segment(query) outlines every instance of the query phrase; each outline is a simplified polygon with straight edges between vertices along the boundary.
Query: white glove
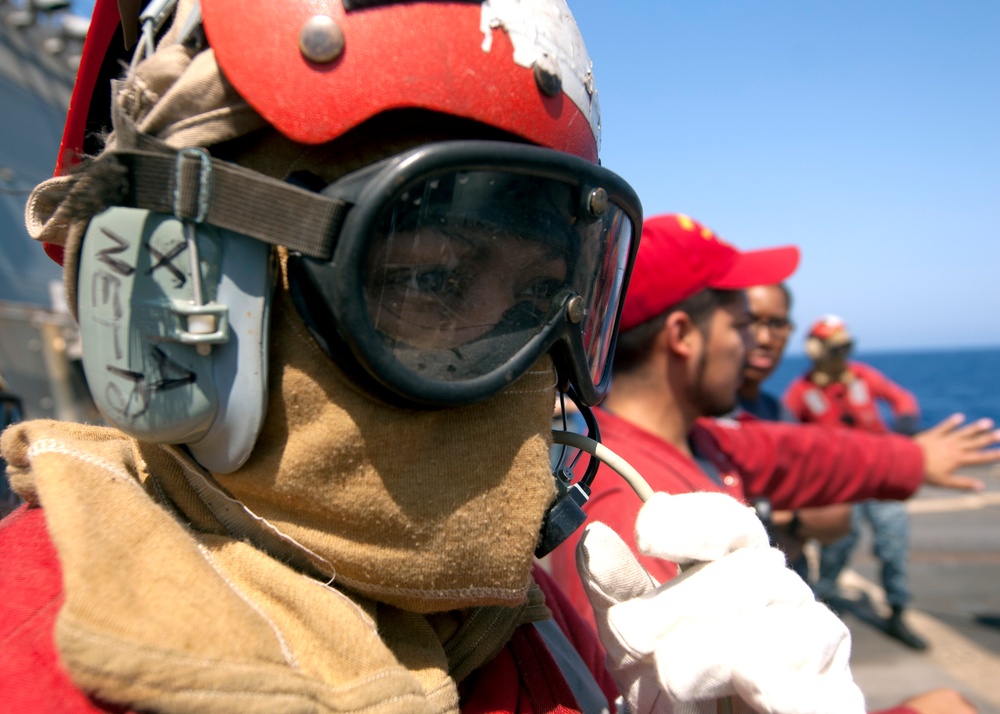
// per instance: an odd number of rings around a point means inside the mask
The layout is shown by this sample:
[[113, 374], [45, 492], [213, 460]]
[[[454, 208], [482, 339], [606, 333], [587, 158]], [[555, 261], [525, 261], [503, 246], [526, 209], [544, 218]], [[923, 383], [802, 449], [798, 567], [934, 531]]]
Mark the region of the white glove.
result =
[[756, 712], [771, 714], [864, 714], [864, 700], [849, 670], [850, 636], [846, 626], [814, 597], [808, 586], [786, 566], [783, 553], [769, 547], [765, 529], [751, 509], [722, 493], [666, 494], [657, 492], [641, 509], [635, 526], [639, 552], [688, 566], [677, 578], [659, 587], [612, 529], [600, 523], [589, 524], [577, 550], [577, 567], [595, 614], [600, 637], [607, 651], [609, 667], [632, 713], [666, 712], [674, 714], [718, 711], [714, 700], [736, 694]]

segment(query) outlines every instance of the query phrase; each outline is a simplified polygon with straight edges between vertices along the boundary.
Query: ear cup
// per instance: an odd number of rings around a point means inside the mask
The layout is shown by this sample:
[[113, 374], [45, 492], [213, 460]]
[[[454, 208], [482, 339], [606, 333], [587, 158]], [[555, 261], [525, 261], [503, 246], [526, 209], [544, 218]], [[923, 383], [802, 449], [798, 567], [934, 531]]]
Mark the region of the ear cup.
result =
[[825, 352], [825, 347], [823, 341], [815, 337], [810, 337], [806, 339], [804, 346], [804, 350], [806, 354], [811, 360], [816, 361], [822, 358]]
[[[196, 227], [194, 237], [200, 259], [195, 274], [189, 259], [188, 234], [183, 222], [170, 215], [139, 209], [113, 206], [91, 218], [79, 252], [77, 303], [83, 351], [83, 369], [96, 404], [108, 423], [139, 439], [155, 443], [186, 444], [200, 464], [214, 473], [229, 473], [238, 468], [250, 454], [262, 426], [266, 408], [268, 321], [274, 279], [270, 245], [203, 222]], [[197, 279], [200, 295], [193, 287]]]

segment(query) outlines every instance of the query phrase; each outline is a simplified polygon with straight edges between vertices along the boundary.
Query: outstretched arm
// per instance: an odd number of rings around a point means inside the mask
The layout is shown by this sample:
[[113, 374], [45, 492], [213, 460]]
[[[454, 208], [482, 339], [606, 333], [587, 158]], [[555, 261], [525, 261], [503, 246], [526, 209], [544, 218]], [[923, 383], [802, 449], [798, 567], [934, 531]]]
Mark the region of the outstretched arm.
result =
[[963, 415], [954, 416], [912, 438], [891, 434], [872, 434], [860, 431], [814, 425], [798, 425], [756, 420], [729, 425], [713, 420], [699, 420], [699, 425], [711, 434], [721, 451], [731, 459], [742, 476], [748, 496], [766, 495], [776, 509], [796, 508], [862, 500], [866, 498], [907, 499], [923, 484], [956, 489], [975, 490], [982, 488], [980, 480], [956, 473], [962, 468], [1000, 461], [1000, 434], [990, 419], [983, 419], [965, 425]]

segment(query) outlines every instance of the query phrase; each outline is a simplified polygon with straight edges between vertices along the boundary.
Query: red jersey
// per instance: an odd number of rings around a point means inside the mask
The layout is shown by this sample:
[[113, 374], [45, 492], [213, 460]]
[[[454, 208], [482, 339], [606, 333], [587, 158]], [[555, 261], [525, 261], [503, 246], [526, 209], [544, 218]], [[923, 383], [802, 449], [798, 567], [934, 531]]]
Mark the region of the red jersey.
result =
[[[691, 447], [701, 465], [658, 436], [611, 413], [596, 408], [603, 443], [637, 469], [653, 490], [676, 494], [700, 491], [724, 492], [742, 501], [761, 495], [769, 498], [775, 509], [790, 509], [873, 498], [900, 499], [910, 496], [923, 481], [923, 457], [919, 447], [907, 438], [893, 434], [880, 436], [823, 427], [757, 420], [699, 419], [690, 436]], [[607, 523], [635, 552], [634, 523], [642, 503], [628, 484], [607, 466], [601, 465], [592, 487], [592, 496], [584, 508], [591, 520]], [[575, 550], [583, 529], [549, 555], [548, 567], [576, 610], [593, 623], [592, 611], [576, 571]], [[677, 575], [676, 564], [639, 555], [639, 562], [661, 583]]]
[[881, 400], [887, 403], [896, 417], [917, 417], [919, 413], [918, 403], [913, 394], [900, 386], [872, 367], [859, 362], [849, 362], [846, 370], [847, 378], [822, 386], [811, 380], [809, 374], [801, 376], [790, 384], [783, 397], [783, 401], [796, 418], [803, 423], [817, 423], [832, 426], [848, 426], [866, 431], [882, 433], [889, 431], [879, 412], [877, 402]]
[[[62, 578], [58, 558], [47, 531], [42, 509], [22, 507], [0, 522], [0, 650], [0, 683], [4, 711], [69, 714], [124, 713], [130, 708], [99, 702], [78, 690], [60, 664], [54, 640], [55, 619], [62, 602]], [[571, 676], [579, 680], [589, 675], [605, 707], [618, 696], [614, 682], [604, 665], [604, 651], [594, 631], [577, 614], [547, 574], [536, 568], [536, 580], [544, 593], [555, 623], [562, 634], [557, 640], [531, 625], [521, 625], [496, 657], [460, 683], [463, 714], [525, 714], [555, 712], [570, 714], [581, 711], [564, 671], [575, 665]], [[576, 652], [569, 659], [564, 653], [568, 647]]]

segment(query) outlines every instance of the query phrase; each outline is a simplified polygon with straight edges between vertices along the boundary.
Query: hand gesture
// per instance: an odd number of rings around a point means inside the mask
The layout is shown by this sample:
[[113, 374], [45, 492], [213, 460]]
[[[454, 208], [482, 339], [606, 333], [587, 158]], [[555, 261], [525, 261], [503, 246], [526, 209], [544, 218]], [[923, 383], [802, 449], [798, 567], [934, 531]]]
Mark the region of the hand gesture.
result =
[[953, 414], [933, 427], [917, 434], [913, 438], [923, 451], [925, 466], [925, 484], [961, 490], [981, 490], [984, 486], [981, 480], [972, 477], [957, 475], [956, 471], [964, 467], [1000, 461], [1000, 449], [990, 448], [1000, 444], [1000, 430], [995, 429], [992, 419], [985, 418], [963, 425], [965, 418], [962, 414]]

